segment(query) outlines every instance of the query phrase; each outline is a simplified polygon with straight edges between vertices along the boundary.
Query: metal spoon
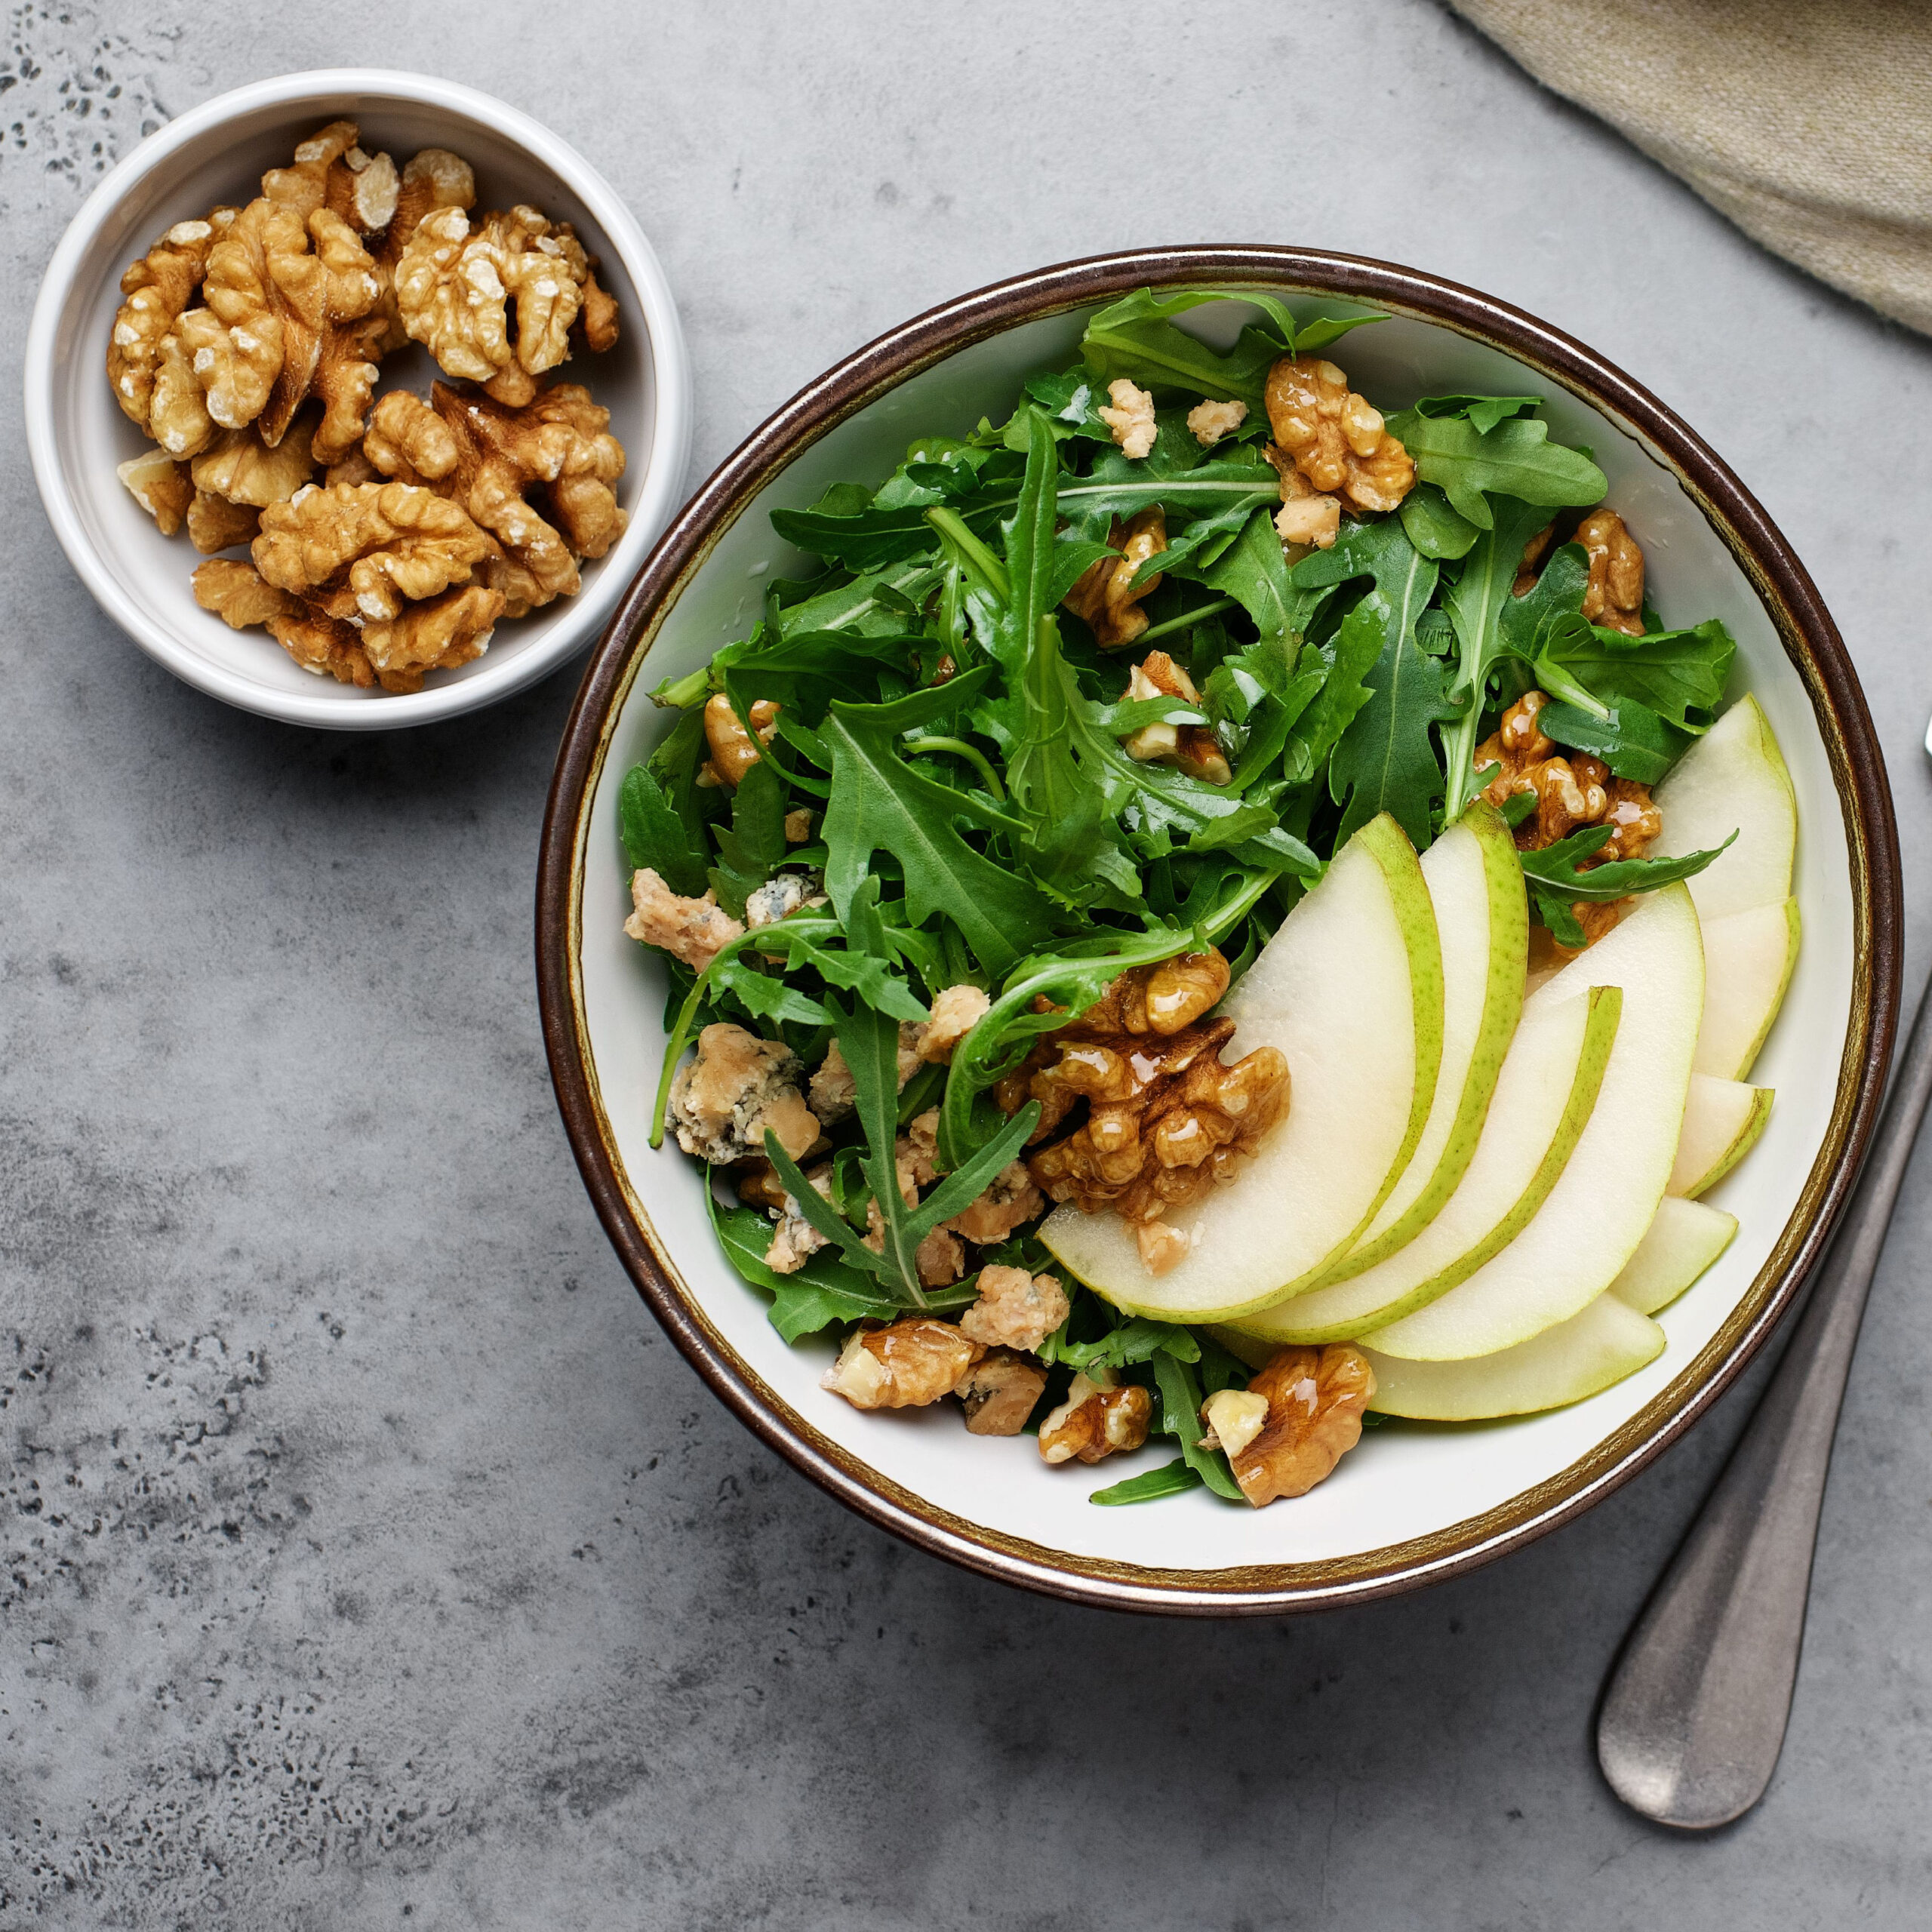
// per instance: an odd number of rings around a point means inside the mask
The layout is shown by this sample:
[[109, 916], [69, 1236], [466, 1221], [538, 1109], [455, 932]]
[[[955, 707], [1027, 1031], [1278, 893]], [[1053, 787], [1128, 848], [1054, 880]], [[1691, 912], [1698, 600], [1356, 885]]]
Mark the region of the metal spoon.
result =
[[1932, 1086], [1932, 986], [1921, 999], [1909, 1042], [1859, 1186], [1780, 1364], [1697, 1521], [1633, 1629], [1607, 1683], [1597, 1724], [1598, 1761], [1611, 1788], [1631, 1807], [1661, 1823], [1706, 1831], [1734, 1821], [1758, 1802], [1774, 1773], [1789, 1718], [1804, 1626], [1811, 1567], [1833, 1438], [1868, 1292]]

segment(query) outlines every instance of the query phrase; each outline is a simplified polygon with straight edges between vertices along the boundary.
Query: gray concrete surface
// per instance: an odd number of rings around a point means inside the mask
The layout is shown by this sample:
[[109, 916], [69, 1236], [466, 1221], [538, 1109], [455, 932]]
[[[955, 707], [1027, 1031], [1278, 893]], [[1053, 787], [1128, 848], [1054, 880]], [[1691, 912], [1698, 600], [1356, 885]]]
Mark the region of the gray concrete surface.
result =
[[[7, 565], [0, 576], [0, 1392], [8, 1454], [0, 1654], [0, 1924], [173, 1928], [841, 1927], [1609, 1928], [1922, 1926], [1927, 1921], [1932, 1320], [1919, 1290], [1932, 1188], [1921, 1167], [1878, 1289], [1829, 1494], [1810, 1644], [1780, 1780], [1758, 1814], [1707, 1843], [1674, 1840], [1620, 1811], [1593, 1770], [1589, 1719], [1604, 1666], [1741, 1417], [1737, 1403], [1584, 1522], [1472, 1579], [1380, 1608], [1265, 1625], [1170, 1624], [1072, 1610], [952, 1572], [853, 1519], [755, 1444], [663, 1341], [607, 1251], [567, 1155], [542, 1061], [531, 986], [530, 900], [540, 804], [574, 673], [483, 717], [403, 737], [331, 738], [232, 712], [174, 682], [115, 633], [67, 571], [34, 497], [11, 382], [0, 401]], [[1119, 244], [1254, 238], [1356, 248], [1480, 283], [1555, 319], [1654, 384], [1726, 452], [1808, 559], [1843, 623], [1885, 736], [1914, 878], [1932, 845], [1932, 795], [1916, 745], [1932, 693], [1921, 618], [1928, 348], [1762, 256], [1675, 183], [1421, 0], [1306, 5], [598, 5], [315, 10], [72, 2], [14, 7], [0, 86], [0, 333], [14, 369], [38, 272], [94, 173], [168, 115], [256, 75], [349, 60], [439, 69], [500, 93], [577, 140], [635, 205], [678, 289], [697, 362], [699, 475], [799, 383], [882, 327], [989, 278]], [[1912, 972], [1927, 957], [1926, 900], [1913, 898]]]

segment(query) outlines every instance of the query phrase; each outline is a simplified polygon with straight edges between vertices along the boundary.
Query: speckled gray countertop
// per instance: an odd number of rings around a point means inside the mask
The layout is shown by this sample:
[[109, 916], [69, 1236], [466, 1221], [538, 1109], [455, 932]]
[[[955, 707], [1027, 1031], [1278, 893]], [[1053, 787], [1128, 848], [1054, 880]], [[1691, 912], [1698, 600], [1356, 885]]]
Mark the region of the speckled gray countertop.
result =
[[[11, 381], [0, 399], [6, 566], [0, 578], [0, 1392], [8, 1459], [0, 1667], [0, 1925], [166, 1928], [841, 1927], [1625, 1928], [1925, 1924], [1932, 1685], [1932, 1315], [1918, 1288], [1932, 1203], [1924, 1164], [1909, 1185], [1854, 1376], [1825, 1519], [1809, 1646], [1781, 1773], [1758, 1813], [1709, 1842], [1672, 1839], [1620, 1810], [1595, 1773], [1589, 1718], [1605, 1664], [1743, 1416], [1739, 1398], [1583, 1522], [1465, 1581], [1348, 1614], [1241, 1625], [1140, 1620], [1037, 1601], [909, 1552], [832, 1504], [732, 1422], [659, 1334], [608, 1251], [571, 1163], [549, 1092], [532, 992], [530, 903], [541, 803], [574, 672], [482, 716], [406, 736], [328, 737], [245, 716], [177, 684], [115, 632], [72, 576], [39, 512]], [[0, 86], [0, 328], [14, 370], [41, 268], [95, 172], [168, 115], [258, 75], [347, 60], [439, 70], [503, 96], [576, 141], [635, 206], [676, 288], [696, 363], [698, 476], [802, 381], [888, 325], [987, 279], [1104, 248], [1197, 238], [1303, 242], [1383, 256], [1481, 285], [1555, 321], [1651, 384], [1726, 454], [1797, 544], [1844, 626], [1891, 760], [1910, 878], [1932, 845], [1932, 791], [1917, 743], [1932, 697], [1921, 573], [1932, 349], [1763, 256], [1672, 181], [1421, 0], [1296, 5], [633, 5], [514, 6], [311, 9], [72, 2], [14, 7]], [[1912, 897], [1909, 979], [1923, 968], [1927, 906]]]

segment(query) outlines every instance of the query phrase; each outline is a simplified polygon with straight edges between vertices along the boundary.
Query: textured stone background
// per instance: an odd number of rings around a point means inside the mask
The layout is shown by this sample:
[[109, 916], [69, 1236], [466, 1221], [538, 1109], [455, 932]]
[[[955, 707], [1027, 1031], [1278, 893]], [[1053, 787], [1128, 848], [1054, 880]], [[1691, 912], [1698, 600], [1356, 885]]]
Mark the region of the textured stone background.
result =
[[[38, 511], [9, 383], [0, 400], [6, 568], [0, 579], [0, 1333], [8, 1481], [0, 1658], [0, 1924], [82, 1927], [1749, 1927], [1926, 1922], [1932, 1321], [1916, 1291], [1932, 1189], [1915, 1177], [1858, 1362], [1825, 1525], [1809, 1650], [1780, 1780], [1756, 1816], [1711, 1842], [1674, 1841], [1621, 1811], [1593, 1770], [1589, 1719], [1604, 1666], [1741, 1417], [1737, 1402], [1584, 1522], [1472, 1579], [1381, 1608], [1266, 1625], [1144, 1622], [1037, 1601], [912, 1554], [838, 1509], [731, 1423], [657, 1333], [605, 1248], [563, 1144], [540, 1053], [531, 985], [530, 908], [537, 823], [570, 675], [483, 716], [398, 739], [302, 734], [226, 709], [172, 681], [115, 632], [72, 577]], [[1654, 384], [1724, 450], [1798, 545], [1842, 621], [1884, 731], [1914, 872], [1930, 844], [1919, 523], [1927, 497], [1927, 348], [1761, 256], [1674, 183], [1420, 0], [1307, 5], [572, 5], [549, 42], [501, 0], [355, 14], [146, 1], [13, 8], [0, 88], [0, 325], [11, 368], [54, 241], [97, 173], [169, 115], [254, 76], [350, 59], [441, 70], [502, 94], [576, 140], [635, 205], [678, 289], [697, 364], [699, 474], [805, 378], [893, 321], [988, 278], [1104, 247], [1191, 238], [1284, 239], [1361, 250], [1476, 281], [1555, 319]]]

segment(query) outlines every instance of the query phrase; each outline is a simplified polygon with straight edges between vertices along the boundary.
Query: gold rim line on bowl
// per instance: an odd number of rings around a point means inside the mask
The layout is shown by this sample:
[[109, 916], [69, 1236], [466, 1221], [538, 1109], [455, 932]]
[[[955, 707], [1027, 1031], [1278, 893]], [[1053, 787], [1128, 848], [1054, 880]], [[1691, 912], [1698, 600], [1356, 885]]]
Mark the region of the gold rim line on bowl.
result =
[[[1389, 1595], [1478, 1566], [1572, 1519], [1647, 1464], [1714, 1404], [1777, 1325], [1830, 1237], [1875, 1122], [1897, 1025], [1902, 940], [1897, 836], [1881, 751], [1849, 657], [1809, 575], [1749, 491], [1693, 430], [1620, 371], [1552, 326], [1495, 299], [1422, 272], [1355, 257], [1285, 248], [1154, 249], [1078, 260], [992, 285], [918, 316], [854, 353], [796, 395], [742, 443], [672, 521], [598, 644], [566, 728], [546, 814], [536, 906], [538, 984], [546, 1043], [565, 1129], [598, 1217], [640, 1294], [714, 1392], [762, 1439], [851, 1508], [915, 1544], [1001, 1580], [1103, 1607], [1198, 1615], [1283, 1613]], [[1854, 963], [1850, 1009], [1830, 1121], [1801, 1194], [1767, 1260], [1715, 1336], [1644, 1407], [1564, 1469], [1487, 1511], [1403, 1543], [1317, 1561], [1178, 1570], [1063, 1552], [967, 1521], [909, 1491], [819, 1432], [764, 1381], [710, 1321], [657, 1232], [619, 1155], [605, 1110], [584, 1014], [580, 950], [590, 811], [617, 723], [662, 623], [718, 541], [762, 489], [814, 442], [891, 389], [975, 342], [1143, 287], [1180, 284], [1351, 300], [1448, 329], [1512, 357], [1622, 426], [1678, 481], [1724, 543], [1764, 608], [1810, 699], [1844, 815], [1852, 878]]]

